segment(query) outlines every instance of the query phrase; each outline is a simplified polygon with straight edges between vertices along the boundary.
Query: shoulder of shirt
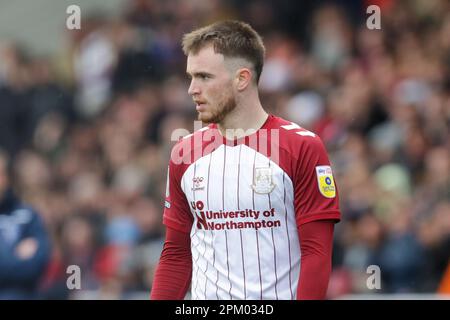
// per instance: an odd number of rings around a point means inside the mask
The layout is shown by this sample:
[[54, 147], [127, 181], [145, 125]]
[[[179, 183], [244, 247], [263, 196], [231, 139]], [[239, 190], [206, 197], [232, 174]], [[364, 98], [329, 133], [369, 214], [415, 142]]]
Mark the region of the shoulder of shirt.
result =
[[202, 148], [203, 142], [203, 134], [209, 130], [213, 129], [215, 125], [211, 124], [206, 126], [191, 133], [179, 139], [179, 140], [173, 147], [171, 151], [171, 159], [176, 156], [177, 157], [181, 157], [182, 160], [177, 164], [193, 163], [194, 159], [188, 160], [186, 159], [192, 158], [195, 152], [194, 148]]
[[306, 146], [313, 146], [317, 144], [317, 143], [321, 144], [322, 142], [319, 136], [315, 133], [308, 130], [293, 122], [279, 117], [273, 116], [273, 120], [270, 127], [271, 130], [275, 129], [279, 129], [279, 136], [280, 146], [290, 150], [295, 149]]
[[213, 124], [211, 124], [195, 131], [194, 132], [180, 138], [178, 142], [176, 143], [174, 147], [178, 146], [176, 145], [181, 145], [188, 144], [193, 142], [195, 138], [201, 137], [204, 133], [204, 132], [213, 128]]

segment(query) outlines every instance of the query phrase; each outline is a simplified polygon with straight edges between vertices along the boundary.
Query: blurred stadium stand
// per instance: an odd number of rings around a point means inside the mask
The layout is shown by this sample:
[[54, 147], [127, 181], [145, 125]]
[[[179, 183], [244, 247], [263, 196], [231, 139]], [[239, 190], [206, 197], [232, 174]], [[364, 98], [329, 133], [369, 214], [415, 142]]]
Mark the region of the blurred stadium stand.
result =
[[22, 0], [16, 1], [0, 0], [0, 40], [11, 39], [26, 46], [27, 52], [36, 55], [51, 55], [60, 50], [62, 46], [67, 45], [67, 34], [64, 30], [67, 16], [66, 11], [67, 7], [74, 4], [79, 6], [84, 16], [96, 13], [101, 13], [111, 18], [118, 17], [124, 4], [124, 0], [111, 0], [107, 1], [97, 0], [81, 0], [77, 1], [63, 0], [59, 1], [49, 0], [42, 0], [30, 1]]
[[[164, 237], [161, 223], [171, 134], [177, 127], [192, 131], [196, 112], [187, 93], [188, 83], [184, 73], [185, 61], [179, 43], [183, 32], [219, 19], [234, 18], [247, 20], [264, 36], [267, 54], [260, 85], [262, 102], [268, 111], [287, 118], [320, 135], [329, 150], [340, 193], [343, 219], [336, 227], [332, 274], [328, 294], [329, 299], [446, 298], [450, 293], [450, 206], [450, 3], [445, 0], [415, 1], [310, 1], [132, 0], [14, 1], [0, 0], [0, 147], [13, 157], [14, 186], [20, 196], [41, 213], [52, 239], [53, 256], [39, 288], [41, 299], [147, 299], [150, 291], [154, 267], [158, 260]], [[66, 7], [72, 3], [81, 6], [82, 30], [65, 29]], [[80, 265], [82, 272], [82, 290], [67, 290], [65, 268], [72, 264]], [[370, 4], [380, 4], [382, 30], [367, 30], [365, 9]], [[378, 265], [381, 270], [381, 290], [369, 290], [366, 285], [368, 265]]]

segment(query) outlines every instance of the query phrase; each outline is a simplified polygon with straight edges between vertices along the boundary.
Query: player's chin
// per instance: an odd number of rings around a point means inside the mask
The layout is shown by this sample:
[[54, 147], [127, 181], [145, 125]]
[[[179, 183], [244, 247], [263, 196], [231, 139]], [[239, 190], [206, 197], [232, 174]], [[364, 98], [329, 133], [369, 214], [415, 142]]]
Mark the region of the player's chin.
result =
[[214, 123], [214, 118], [209, 112], [205, 111], [198, 111], [198, 120], [203, 122], [204, 123]]

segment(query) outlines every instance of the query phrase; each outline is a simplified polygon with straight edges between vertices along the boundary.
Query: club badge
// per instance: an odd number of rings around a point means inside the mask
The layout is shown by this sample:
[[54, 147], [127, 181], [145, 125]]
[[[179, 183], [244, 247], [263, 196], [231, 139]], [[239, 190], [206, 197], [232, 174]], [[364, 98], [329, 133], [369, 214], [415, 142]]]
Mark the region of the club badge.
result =
[[252, 188], [256, 193], [261, 194], [267, 194], [271, 192], [274, 188], [275, 186], [272, 181], [272, 175], [271, 168], [269, 167], [263, 167], [259, 168], [255, 168], [254, 175], [254, 179], [253, 183]]

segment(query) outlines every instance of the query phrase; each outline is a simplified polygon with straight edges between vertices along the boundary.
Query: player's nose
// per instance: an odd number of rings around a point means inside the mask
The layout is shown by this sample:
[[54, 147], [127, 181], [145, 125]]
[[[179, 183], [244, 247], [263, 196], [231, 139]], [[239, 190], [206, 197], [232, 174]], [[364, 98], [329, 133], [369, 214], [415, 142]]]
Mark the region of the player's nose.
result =
[[193, 96], [200, 93], [200, 90], [198, 86], [195, 82], [194, 79], [192, 80], [191, 81], [190, 85], [188, 89], [188, 94], [192, 96]]

